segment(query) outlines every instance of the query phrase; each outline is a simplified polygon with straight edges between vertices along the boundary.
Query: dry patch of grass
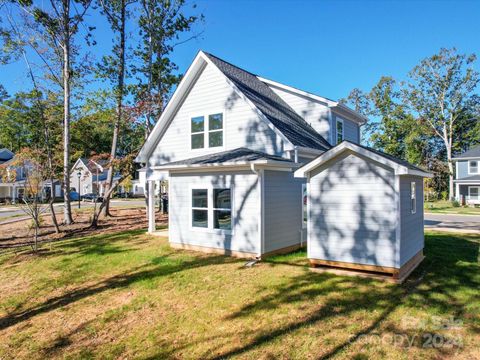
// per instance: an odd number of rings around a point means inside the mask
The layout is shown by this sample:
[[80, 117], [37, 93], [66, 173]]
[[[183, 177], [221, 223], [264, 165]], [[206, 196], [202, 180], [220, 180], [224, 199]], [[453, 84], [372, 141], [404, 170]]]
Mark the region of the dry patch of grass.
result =
[[[289, 358], [394, 358], [398, 359], [425, 358], [479, 358], [480, 310], [479, 306], [480, 270], [477, 262], [479, 236], [438, 234], [430, 233], [427, 237], [426, 260], [405, 285], [398, 286], [376, 280], [310, 272], [306, 264], [304, 251], [272, 258], [251, 268], [243, 268], [244, 261], [232, 258], [170, 249], [165, 238], [147, 236], [141, 229], [61, 241], [37, 255], [5, 255], [0, 258], [0, 292], [0, 358], [67, 358], [74, 359], [97, 358], [185, 358], [189, 359], [242, 358], [252, 359]], [[431, 347], [424, 347], [430, 333], [436, 338]], [[451, 319], [456, 322], [446, 327]]]

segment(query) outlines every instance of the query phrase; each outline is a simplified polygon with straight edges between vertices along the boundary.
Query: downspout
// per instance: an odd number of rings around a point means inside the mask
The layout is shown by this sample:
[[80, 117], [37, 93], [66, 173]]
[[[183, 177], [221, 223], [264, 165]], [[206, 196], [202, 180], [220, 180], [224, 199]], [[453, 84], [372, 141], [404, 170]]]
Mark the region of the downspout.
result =
[[259, 251], [257, 257], [260, 260], [264, 252], [265, 247], [264, 224], [264, 169], [255, 169], [255, 164], [251, 163], [251, 168], [252, 172], [256, 174], [258, 178], [257, 186], [259, 197], [260, 206], [259, 207], [258, 226], [259, 232], [258, 236], [259, 244]]

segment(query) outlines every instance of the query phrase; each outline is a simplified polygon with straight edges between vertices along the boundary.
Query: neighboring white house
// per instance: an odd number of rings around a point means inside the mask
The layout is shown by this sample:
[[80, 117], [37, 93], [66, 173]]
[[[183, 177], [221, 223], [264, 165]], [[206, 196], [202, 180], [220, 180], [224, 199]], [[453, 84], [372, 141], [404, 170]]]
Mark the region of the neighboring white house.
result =
[[[95, 194], [99, 196], [103, 196], [105, 192], [107, 181], [108, 170], [106, 167], [108, 160], [90, 160], [83, 158], [79, 158], [72, 167], [70, 175], [70, 186], [72, 190], [78, 192], [80, 196], [87, 194]], [[113, 179], [114, 181], [118, 179], [120, 175], [116, 174]]]
[[[5, 149], [0, 149], [0, 165], [5, 166], [8, 172], [9, 171], [13, 174], [15, 174], [15, 178], [8, 182], [5, 182], [0, 178], [0, 202], [17, 202], [24, 196], [25, 188], [26, 172], [28, 171], [28, 167], [19, 166], [14, 164], [15, 154], [9, 150], [4, 148]], [[59, 198], [63, 196], [61, 184], [59, 180], [54, 180], [52, 185], [49, 181], [45, 181], [41, 184], [42, 188], [40, 195], [42, 201], [49, 199], [53, 196]]]
[[[368, 120], [339, 102], [308, 93], [252, 74], [205, 52], [200, 52], [189, 68], [136, 159], [145, 166], [149, 193], [149, 232], [155, 232], [154, 201], [153, 189], [155, 180], [168, 180], [169, 204], [169, 239], [171, 246], [250, 257], [261, 257], [274, 252], [289, 251], [304, 244], [307, 238], [304, 200], [307, 178], [294, 178], [294, 171], [345, 140], [354, 143], [360, 143], [360, 127]], [[376, 176], [373, 171], [364, 176]]]

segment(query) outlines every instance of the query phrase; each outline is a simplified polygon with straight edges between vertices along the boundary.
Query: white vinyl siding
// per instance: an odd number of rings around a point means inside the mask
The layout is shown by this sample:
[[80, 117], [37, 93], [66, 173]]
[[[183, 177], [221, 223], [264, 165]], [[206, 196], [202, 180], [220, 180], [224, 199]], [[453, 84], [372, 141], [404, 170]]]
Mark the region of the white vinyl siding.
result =
[[[169, 214], [170, 242], [252, 253], [257, 254], [259, 250], [259, 235], [258, 231], [259, 221], [259, 200], [257, 186], [257, 175], [249, 171], [237, 172], [216, 172], [188, 174], [171, 174], [169, 182]], [[231, 231], [214, 228], [213, 221], [214, 212], [213, 201], [213, 191], [215, 189], [231, 189]], [[211, 225], [207, 228], [195, 228], [191, 226], [192, 198], [192, 189], [210, 189], [210, 194], [208, 200], [209, 221]], [[220, 208], [226, 209], [225, 202]]]
[[[424, 224], [423, 201], [423, 180], [421, 177], [407, 176], [400, 176], [400, 226], [401, 224], [400, 233], [400, 267], [404, 264], [424, 247]], [[417, 210], [416, 213], [412, 213], [411, 209], [412, 199], [412, 182], [415, 182], [416, 193], [415, 206]]]
[[363, 264], [394, 267], [397, 263], [396, 230], [397, 226], [397, 208], [394, 200], [395, 196], [395, 178], [393, 171], [352, 153], [346, 152], [324, 164], [311, 173], [309, 188], [309, 208], [308, 241], [309, 257], [315, 259], [349, 262]]
[[[200, 75], [197, 81], [192, 87], [150, 157], [147, 166], [153, 166], [175, 161], [241, 147], [247, 147], [255, 150], [278, 155], [284, 155], [285, 144], [272, 128], [269, 123], [261, 119], [258, 113], [242, 98], [237, 94], [224, 76], [213, 66], [207, 65]], [[206, 140], [203, 148], [192, 150], [190, 142], [191, 130], [191, 118], [198, 116], [205, 116], [219, 113], [223, 114], [222, 124], [223, 130], [223, 147], [209, 147]], [[208, 118], [205, 117], [205, 129], [208, 128]]]
[[269, 87], [278, 95], [298, 114], [309, 124], [323, 137], [328, 141], [330, 141], [330, 110], [326, 104], [318, 101], [313, 101], [305, 97], [290, 92], [286, 90], [277, 88], [273, 86]]
[[301, 195], [302, 187], [306, 180], [294, 178], [293, 173], [284, 171], [271, 171], [265, 170], [264, 174], [265, 230], [265, 252], [269, 252], [291, 246], [297, 245], [301, 243], [302, 220], [302, 199]]

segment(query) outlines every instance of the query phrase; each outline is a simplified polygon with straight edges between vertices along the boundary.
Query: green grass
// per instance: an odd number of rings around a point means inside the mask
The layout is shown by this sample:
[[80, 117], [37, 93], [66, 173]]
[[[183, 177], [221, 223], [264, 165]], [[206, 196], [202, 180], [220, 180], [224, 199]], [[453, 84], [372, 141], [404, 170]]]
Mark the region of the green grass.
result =
[[424, 207], [426, 212], [435, 213], [452, 214], [475, 215], [480, 215], [480, 207], [471, 207], [467, 206], [463, 207], [453, 207], [451, 201], [437, 201], [433, 202], [425, 202]]
[[[407, 282], [400, 286], [372, 279], [311, 272], [308, 267], [304, 251], [273, 257], [250, 268], [244, 268], [245, 261], [222, 256], [172, 250], [165, 238], [148, 236], [139, 230], [64, 241], [48, 246], [39, 254], [3, 255], [0, 259], [0, 359], [34, 358], [99, 359], [129, 358], [152, 359], [174, 358], [203, 359], [228, 358], [266, 359], [281, 358], [343, 358], [347, 359], [388, 358], [400, 359], [451, 358], [479, 358], [478, 342], [480, 337], [480, 268], [477, 260], [480, 236], [437, 233], [426, 233], [426, 259]], [[438, 339], [455, 344], [461, 341], [461, 346], [423, 347], [425, 334], [436, 334]], [[454, 329], [441, 328], [438, 324], [451, 319], [462, 322]], [[406, 347], [406, 340], [412, 340], [413, 347]]]

